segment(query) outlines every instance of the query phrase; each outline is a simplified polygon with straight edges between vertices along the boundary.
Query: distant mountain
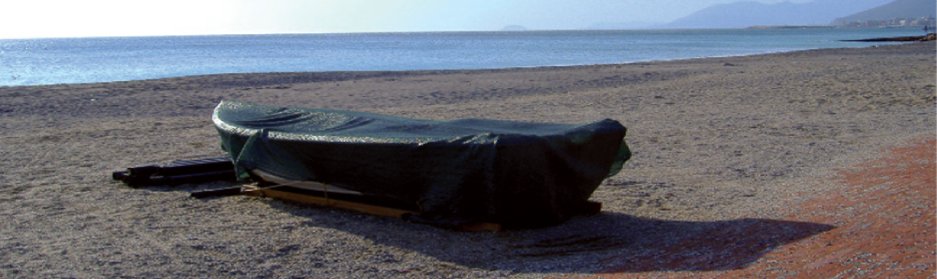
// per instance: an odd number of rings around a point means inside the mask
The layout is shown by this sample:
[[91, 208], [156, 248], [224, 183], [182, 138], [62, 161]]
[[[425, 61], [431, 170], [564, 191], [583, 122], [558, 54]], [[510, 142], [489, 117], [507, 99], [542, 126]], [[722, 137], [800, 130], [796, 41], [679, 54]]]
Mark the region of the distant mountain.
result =
[[685, 17], [676, 20], [663, 26], [669, 28], [743, 28], [753, 26], [809, 25], [827, 25], [835, 19], [841, 17], [885, 4], [890, 0], [816, 0], [812, 2], [802, 3], [781, 2], [783, 3], [768, 4], [756, 2], [739, 2], [710, 6]]
[[853, 22], [857, 22], [873, 20], [885, 20], [901, 18], [911, 19], [925, 17], [935, 17], [937, 13], [937, 3], [933, 0], [895, 0], [893, 2], [847, 16], [836, 19], [833, 23], [838, 25]]

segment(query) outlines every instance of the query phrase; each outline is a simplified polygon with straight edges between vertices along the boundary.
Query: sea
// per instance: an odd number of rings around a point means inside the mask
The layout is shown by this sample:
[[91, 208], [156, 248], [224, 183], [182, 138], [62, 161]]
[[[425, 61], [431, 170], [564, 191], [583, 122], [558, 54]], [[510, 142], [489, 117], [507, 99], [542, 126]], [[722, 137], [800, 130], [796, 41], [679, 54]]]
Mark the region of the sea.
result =
[[767, 29], [580, 31], [462, 32], [310, 34], [244, 35], [20, 39], [0, 39], [0, 86], [92, 83], [229, 73], [335, 71], [376, 71], [474, 69], [605, 64], [748, 55], [811, 49], [867, 47], [889, 43], [842, 42], [851, 39], [924, 35], [923, 29], [915, 28], [886, 28], [864, 29], [830, 28], [771, 28]]

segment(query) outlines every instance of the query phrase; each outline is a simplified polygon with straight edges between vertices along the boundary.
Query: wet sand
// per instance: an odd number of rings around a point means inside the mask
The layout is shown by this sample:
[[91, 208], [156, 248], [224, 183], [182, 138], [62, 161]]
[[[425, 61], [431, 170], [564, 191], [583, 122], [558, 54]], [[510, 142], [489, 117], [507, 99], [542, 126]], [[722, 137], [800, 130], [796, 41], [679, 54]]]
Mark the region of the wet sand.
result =
[[[933, 173], [935, 126], [935, 43], [931, 42], [872, 48], [817, 50], [753, 56], [610, 65], [469, 71], [232, 74], [111, 83], [0, 88], [0, 169], [0, 277], [253, 277], [263, 276], [286, 277], [530, 277], [588, 275], [616, 277], [763, 275], [931, 276], [935, 273]], [[129, 166], [187, 158], [223, 155], [209, 115], [219, 100], [237, 100], [273, 104], [358, 110], [421, 118], [448, 119], [471, 117], [578, 124], [609, 117], [625, 124], [634, 156], [621, 173], [605, 181], [591, 198], [604, 204], [601, 215], [577, 218], [556, 227], [495, 233], [456, 232], [397, 220], [249, 197], [194, 200], [187, 193], [219, 184], [132, 189], [110, 180], [110, 172]], [[860, 177], [891, 158], [908, 173], [907, 180], [885, 170], [875, 178]], [[918, 157], [904, 157], [890, 150], [904, 145], [916, 148]], [[867, 245], [850, 244], [862, 238]]]

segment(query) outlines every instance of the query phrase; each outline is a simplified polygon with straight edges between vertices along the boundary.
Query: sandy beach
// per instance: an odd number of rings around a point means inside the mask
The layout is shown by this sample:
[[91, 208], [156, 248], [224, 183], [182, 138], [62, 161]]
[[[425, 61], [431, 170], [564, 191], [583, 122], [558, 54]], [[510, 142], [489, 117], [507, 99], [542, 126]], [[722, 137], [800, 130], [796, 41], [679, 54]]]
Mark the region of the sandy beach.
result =
[[[0, 88], [0, 254], [0, 278], [226, 277], [400, 278], [449, 277], [693, 277], [935, 277], [935, 264], [935, 112], [935, 42], [865, 48], [815, 50], [751, 56], [608, 65], [464, 71], [233, 74], [108, 83]], [[627, 141], [635, 154], [619, 174], [606, 180], [591, 197], [604, 205], [600, 215], [576, 218], [556, 227], [505, 232], [458, 232], [398, 220], [241, 195], [200, 201], [189, 197], [190, 192], [223, 184], [133, 189], [111, 180], [110, 172], [139, 164], [223, 155], [210, 116], [220, 100], [237, 100], [268, 104], [356, 110], [427, 119], [486, 118], [540, 122], [585, 123], [610, 117], [628, 127]]]

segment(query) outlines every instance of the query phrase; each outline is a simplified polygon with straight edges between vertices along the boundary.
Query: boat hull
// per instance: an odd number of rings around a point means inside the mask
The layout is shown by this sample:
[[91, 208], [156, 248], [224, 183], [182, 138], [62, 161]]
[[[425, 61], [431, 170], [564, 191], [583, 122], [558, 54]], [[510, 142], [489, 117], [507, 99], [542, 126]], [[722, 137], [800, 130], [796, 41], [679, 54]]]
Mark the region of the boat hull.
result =
[[223, 101], [216, 109], [213, 118], [222, 140], [222, 146], [232, 158], [241, 178], [253, 177], [279, 184], [309, 182], [342, 191], [413, 205], [423, 217], [449, 223], [494, 222], [510, 227], [531, 227], [556, 224], [576, 214], [604, 179], [618, 172], [630, 153], [624, 141], [626, 129], [616, 121], [604, 120], [584, 125], [551, 124], [472, 119], [437, 121], [410, 119], [366, 113], [328, 110], [272, 107]]

